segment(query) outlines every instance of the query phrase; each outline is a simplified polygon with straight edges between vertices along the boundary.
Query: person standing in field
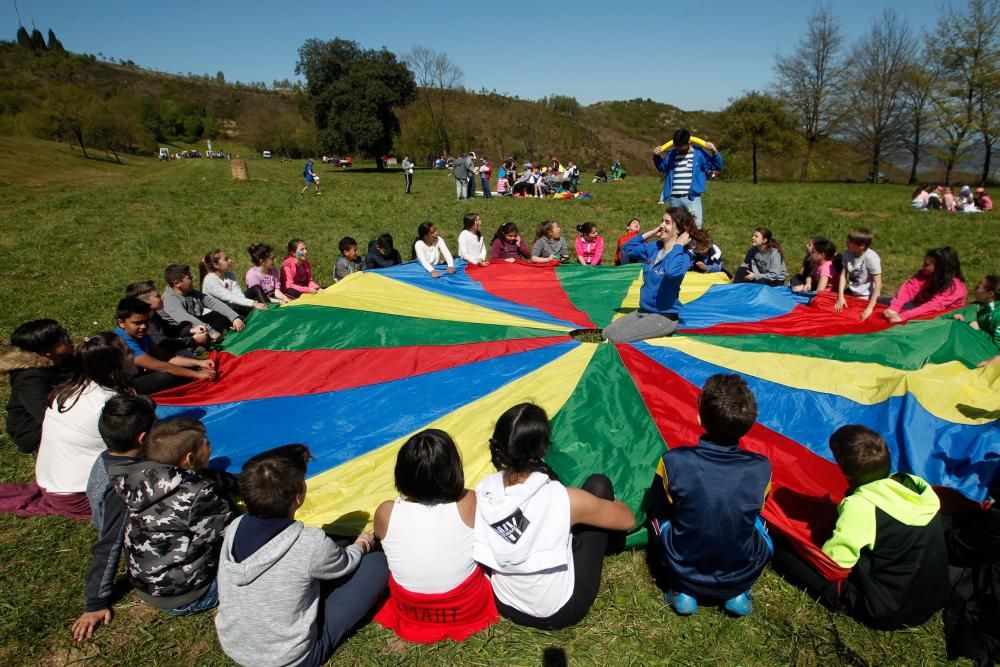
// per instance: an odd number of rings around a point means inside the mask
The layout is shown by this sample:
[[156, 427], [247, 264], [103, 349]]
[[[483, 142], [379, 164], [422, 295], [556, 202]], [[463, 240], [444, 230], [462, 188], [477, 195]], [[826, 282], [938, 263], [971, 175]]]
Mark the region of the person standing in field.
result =
[[669, 208], [682, 207], [688, 210], [694, 217], [697, 228], [702, 229], [704, 225], [703, 208], [701, 198], [705, 190], [707, 175], [713, 171], [720, 170], [723, 164], [723, 156], [710, 141], [703, 147], [691, 145], [691, 134], [686, 128], [680, 128], [675, 131], [673, 137], [673, 147], [669, 149], [664, 158], [660, 145], [654, 148], [653, 162], [660, 172], [666, 174], [665, 182], [661, 199]]
[[411, 194], [414, 167], [410, 155], [405, 155], [402, 162], [402, 168], [405, 178], [405, 194]]

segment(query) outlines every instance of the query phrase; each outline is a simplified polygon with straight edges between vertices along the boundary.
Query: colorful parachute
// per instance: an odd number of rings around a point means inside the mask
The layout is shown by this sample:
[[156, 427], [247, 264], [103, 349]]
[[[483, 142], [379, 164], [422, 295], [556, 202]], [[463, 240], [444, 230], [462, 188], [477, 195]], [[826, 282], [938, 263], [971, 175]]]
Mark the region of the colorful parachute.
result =
[[[541, 404], [552, 418], [554, 443], [546, 460], [566, 484], [579, 484], [594, 471], [609, 474], [619, 496], [640, 515], [656, 464], [666, 447], [693, 444], [701, 433], [696, 420], [699, 389], [712, 373], [741, 373], [758, 397], [759, 420], [742, 444], [769, 457], [775, 473], [764, 517], [833, 580], [845, 575], [817, 549], [830, 531], [846, 486], [827, 446], [830, 432], [847, 423], [864, 423], [887, 437], [895, 468], [914, 473], [973, 502], [983, 502], [1000, 459], [1000, 366], [976, 370], [976, 363], [997, 353], [985, 335], [947, 317], [890, 326], [877, 313], [866, 323], [859, 322], [859, 304], [835, 315], [830, 294], [810, 299], [783, 288], [727, 284], [721, 275], [687, 274], [682, 289], [683, 312], [678, 335], [624, 346], [579, 341], [569, 335], [572, 330], [600, 327], [638, 306], [640, 267], [600, 268], [499, 263], [480, 268], [460, 264], [457, 272], [434, 280], [415, 263], [352, 275], [326, 291], [278, 309], [254, 312], [244, 332], [228, 335], [217, 357], [220, 380], [193, 384], [157, 395], [161, 418], [183, 413], [204, 419], [216, 458], [213, 465], [236, 471], [253, 454], [286, 442], [307, 442], [316, 458], [309, 468], [309, 494], [298, 518], [342, 535], [365, 527], [379, 501], [394, 497], [393, 469], [397, 448], [413, 433], [431, 426], [447, 430], [460, 446], [470, 486], [492, 471], [487, 445], [496, 418], [507, 408], [524, 400]], [[646, 535], [640, 524], [630, 536], [630, 544], [642, 544]]]

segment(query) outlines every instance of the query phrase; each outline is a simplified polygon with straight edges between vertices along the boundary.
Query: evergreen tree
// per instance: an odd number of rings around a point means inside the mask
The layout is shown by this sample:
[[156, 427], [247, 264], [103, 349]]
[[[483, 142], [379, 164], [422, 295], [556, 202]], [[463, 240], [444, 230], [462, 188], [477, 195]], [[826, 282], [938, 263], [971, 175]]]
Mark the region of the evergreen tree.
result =
[[41, 32], [41, 31], [36, 28], [32, 31], [30, 40], [31, 42], [31, 48], [36, 51], [46, 51], [47, 49], [44, 37]]
[[56, 36], [51, 27], [48, 31], [48, 40], [47, 47], [49, 51], [60, 53], [64, 53], [65, 49], [63, 45]]
[[17, 32], [17, 43], [19, 47], [26, 48], [32, 48], [31, 38], [25, 27], [21, 25]]

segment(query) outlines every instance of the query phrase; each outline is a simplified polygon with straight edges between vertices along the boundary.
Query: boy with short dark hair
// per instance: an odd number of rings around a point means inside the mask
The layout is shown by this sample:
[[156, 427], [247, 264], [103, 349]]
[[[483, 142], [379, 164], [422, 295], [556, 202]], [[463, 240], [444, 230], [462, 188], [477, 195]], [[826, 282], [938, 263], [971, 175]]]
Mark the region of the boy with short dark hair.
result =
[[335, 263], [333, 274], [334, 280], [338, 281], [351, 274], [362, 271], [364, 267], [363, 263], [359, 256], [357, 241], [351, 237], [343, 237], [339, 243], [339, 249], [341, 256]]
[[887, 445], [880, 435], [861, 425], [847, 425], [836, 430], [830, 438], [830, 448], [849, 485], [848, 494], [838, 507], [838, 517], [832, 536], [823, 544], [822, 551], [839, 566], [852, 571], [844, 582], [830, 582], [809, 566], [791, 549], [780, 548], [775, 559], [776, 570], [800, 584], [830, 607], [841, 610], [872, 627], [887, 630], [922, 624], [945, 605], [949, 588], [947, 551], [942, 522], [939, 514], [940, 502], [932, 487], [924, 480], [912, 474], [898, 473], [890, 475], [891, 459]]
[[215, 378], [214, 362], [210, 360], [198, 360], [184, 355], [174, 355], [153, 342], [148, 335], [149, 322], [152, 314], [150, 304], [137, 298], [126, 298], [119, 301], [116, 311], [116, 325], [115, 333], [119, 335], [134, 355], [134, 362], [139, 371], [130, 378], [130, 383], [139, 393], [150, 394], [177, 386], [193, 380], [210, 380]]
[[163, 297], [152, 280], [130, 283], [125, 290], [124, 298], [136, 298], [149, 304], [151, 311], [147, 335], [153, 343], [173, 354], [189, 354], [200, 346], [207, 347], [211, 342], [206, 325], [194, 326], [186, 323], [178, 327], [169, 323], [159, 314], [163, 308]]
[[842, 269], [839, 276], [838, 297], [835, 306], [835, 312], [841, 312], [847, 305], [845, 294], [867, 299], [868, 304], [859, 317], [863, 322], [869, 318], [878, 302], [882, 286], [882, 270], [880, 257], [871, 247], [875, 234], [868, 228], [854, 228], [847, 236], [847, 248], [842, 255]]
[[240, 331], [245, 327], [242, 318], [225, 302], [213, 296], [194, 289], [192, 276], [189, 266], [172, 264], [166, 267], [163, 274], [168, 288], [163, 296], [163, 309], [161, 315], [169, 324], [176, 326], [188, 324], [193, 327], [206, 326], [211, 340], [218, 340], [229, 327], [236, 331]]
[[241, 664], [265, 667], [282, 665], [317, 666], [327, 661], [343, 637], [370, 611], [385, 589], [389, 575], [384, 553], [369, 553], [375, 536], [365, 532], [349, 547], [339, 548], [321, 529], [305, 527], [293, 518], [306, 495], [305, 475], [310, 455], [305, 445], [285, 445], [258, 455], [245, 462], [240, 477], [240, 488], [248, 513], [235, 521], [225, 533], [219, 569], [219, 610], [215, 620], [219, 641], [227, 655]]
[[0, 358], [0, 373], [8, 373], [11, 388], [7, 408], [6, 429], [18, 450], [26, 454], [36, 454], [40, 443], [42, 423], [52, 389], [68, 376], [74, 353], [74, 346], [67, 331], [57, 321], [50, 319], [41, 319], [22, 323], [12, 332], [10, 342], [12, 349]]
[[86, 603], [85, 611], [72, 625], [73, 638], [78, 641], [90, 637], [101, 624], [109, 624], [112, 618], [111, 599], [123, 543], [126, 514], [125, 506], [110, 481], [111, 471], [115, 466], [138, 463], [142, 460], [144, 438], [155, 422], [155, 403], [145, 396], [120, 394], [108, 400], [103, 409], [98, 424], [98, 429], [108, 449], [99, 455], [91, 471], [87, 486], [87, 496], [92, 509], [92, 522], [99, 535], [91, 550], [91, 564], [85, 585]]
[[750, 430], [757, 418], [757, 406], [752, 392], [740, 376], [728, 374], [717, 374], [707, 379], [699, 401], [699, 422], [706, 431], [696, 446], [671, 448], [660, 460], [652, 488], [654, 530], [670, 587], [664, 594], [665, 599], [682, 616], [697, 612], [699, 599], [723, 600], [726, 610], [740, 617], [752, 613], [750, 590], [773, 552], [770, 538], [759, 516], [770, 486], [771, 466], [766, 456], [740, 449], [739, 440]]
[[214, 607], [218, 604], [216, 573], [223, 533], [233, 514], [217, 482], [200, 473], [208, 464], [212, 450], [201, 421], [184, 418], [174, 418], [157, 423], [149, 432], [146, 443], [146, 459], [112, 466], [108, 469], [115, 488], [122, 499], [128, 513], [124, 537], [124, 547], [129, 577], [141, 600], [174, 616], [194, 614]]

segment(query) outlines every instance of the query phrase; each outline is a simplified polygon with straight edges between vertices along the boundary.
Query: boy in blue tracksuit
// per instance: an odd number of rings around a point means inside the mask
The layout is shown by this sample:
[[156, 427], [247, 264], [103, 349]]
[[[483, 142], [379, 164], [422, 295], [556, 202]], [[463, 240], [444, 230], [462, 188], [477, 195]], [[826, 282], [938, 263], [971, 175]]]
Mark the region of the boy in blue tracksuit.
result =
[[705, 147], [692, 146], [690, 132], [682, 127], [673, 133], [673, 147], [668, 150], [665, 157], [661, 155], [661, 146], [654, 147], [653, 163], [659, 171], [666, 175], [661, 201], [671, 207], [684, 207], [694, 215], [697, 228], [702, 229], [704, 225], [703, 209], [701, 199], [706, 189], [706, 176], [714, 171], [721, 170], [723, 165], [723, 156], [712, 143], [706, 143]]
[[750, 589], [773, 554], [773, 546], [759, 515], [770, 487], [771, 467], [766, 456], [740, 449], [739, 441], [751, 428], [758, 416], [754, 395], [740, 376], [718, 373], [707, 380], [699, 402], [699, 421], [706, 431], [696, 446], [671, 448], [660, 460], [651, 490], [653, 528], [658, 537], [650, 543], [656, 549], [668, 583], [664, 597], [678, 614], [689, 615], [697, 612], [699, 599], [722, 600], [727, 611], [739, 616], [751, 614]]

